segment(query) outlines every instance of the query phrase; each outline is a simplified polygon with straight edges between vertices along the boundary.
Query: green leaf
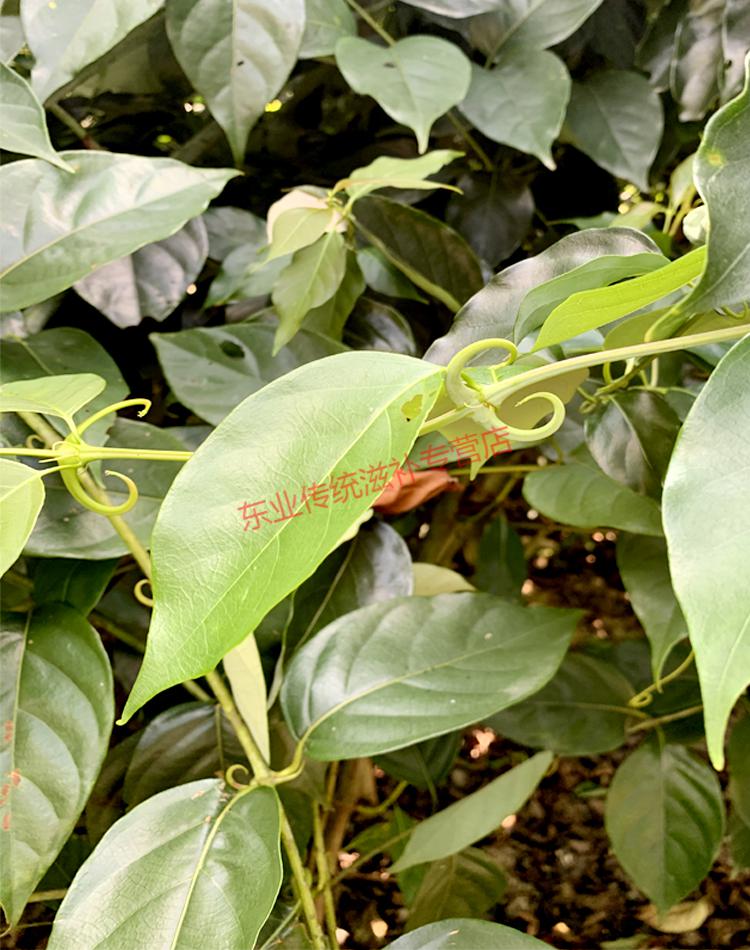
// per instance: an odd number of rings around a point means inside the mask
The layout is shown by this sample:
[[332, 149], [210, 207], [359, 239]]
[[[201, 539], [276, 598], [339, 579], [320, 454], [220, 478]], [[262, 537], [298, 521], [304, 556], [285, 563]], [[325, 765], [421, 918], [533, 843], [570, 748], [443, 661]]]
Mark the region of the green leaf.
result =
[[750, 497], [747, 474], [750, 463], [750, 444], [746, 435], [750, 413], [750, 335], [735, 345], [721, 360], [697, 398], [684, 423], [671, 460], [664, 487], [664, 520], [673, 585], [686, 619], [700, 679], [709, 754], [716, 768], [723, 768], [723, 738], [729, 714], [734, 703], [750, 681], [750, 590], [746, 582], [746, 553], [750, 532]]
[[412, 356], [416, 356], [418, 351], [410, 325], [398, 311], [385, 304], [362, 296], [358, 301], [344, 328], [344, 340], [351, 348], [401, 353]]
[[168, 334], [156, 333], [150, 335], [166, 378], [179, 401], [205, 420], [216, 425], [244, 399], [273, 380], [303, 365], [344, 350], [343, 345], [304, 327], [276, 355], [272, 355], [273, 342], [278, 323], [271, 314], [263, 314], [245, 323], [216, 327], [201, 327]]
[[[750, 281], [750, 245], [747, 223], [750, 218], [750, 188], [747, 171], [747, 141], [750, 134], [750, 55], [747, 56], [745, 86], [741, 94], [726, 105], [709, 120], [694, 162], [695, 184], [708, 209], [710, 228], [708, 237], [706, 266], [698, 282], [687, 299], [679, 307], [681, 312], [700, 313], [726, 305], [742, 304], [748, 301]], [[728, 207], [732, 208], [732, 214], [725, 213]]]
[[245, 763], [245, 756], [232, 728], [217, 704], [188, 702], [174, 706], [156, 716], [136, 738], [137, 742], [129, 757], [124, 776], [122, 794], [124, 802], [131, 808], [154, 795], [178, 785], [204, 778], [214, 778], [217, 772], [224, 772], [233, 763]]
[[80, 0], [52, 5], [46, 0], [25, 0], [21, 6], [21, 14], [26, 40], [34, 56], [34, 66], [31, 79], [32, 85], [42, 102], [52, 93], [71, 80], [86, 66], [98, 59], [123, 39], [136, 27], [157, 12], [162, 5], [163, 0]]
[[215, 0], [168, 0], [166, 7], [166, 30], [177, 59], [196, 90], [203, 96], [214, 118], [226, 133], [236, 165], [242, 164], [249, 130], [263, 114], [266, 104], [276, 96], [286, 81], [296, 61], [305, 25], [305, 0], [287, 0], [282, 4], [269, 0], [235, 0], [231, 3]]
[[663, 914], [692, 891], [706, 875], [718, 852], [724, 829], [724, 808], [719, 783], [713, 771], [683, 747], [649, 741], [642, 745], [619, 766], [608, 792], [606, 803], [606, 828], [616, 857], [637, 885]]
[[359, 265], [357, 255], [351, 250], [347, 250], [344, 275], [340, 285], [332, 297], [320, 306], [308, 312], [305, 318], [306, 328], [322, 334], [330, 339], [338, 341], [342, 339], [344, 327], [357, 301], [365, 289], [365, 280]]
[[[0, 359], [4, 383], [22, 380], [37, 380], [43, 376], [58, 377], [62, 375], [78, 374], [89, 376], [88, 370], [95, 366], [97, 375], [106, 381], [106, 389], [98, 396], [76, 410], [78, 423], [82, 423], [95, 413], [112, 404], [126, 398], [129, 390], [116, 364], [104, 347], [88, 334], [79, 329], [71, 327], [60, 327], [40, 332], [22, 339], [0, 339]], [[114, 415], [108, 415], [86, 430], [86, 440], [93, 444], [101, 444], [114, 419]], [[63, 435], [68, 432], [54, 417], [50, 421]], [[53, 399], [60, 399], [57, 385], [53, 384]]]
[[334, 54], [337, 40], [347, 36], [355, 36], [357, 31], [356, 20], [345, 0], [305, 0], [305, 28], [298, 55], [302, 59], [322, 57]]
[[728, 765], [730, 774], [729, 791], [733, 806], [741, 819], [745, 824], [750, 825], [750, 757], [748, 753], [750, 746], [750, 716], [746, 716], [733, 726], [728, 745]]
[[716, 3], [687, 7], [675, 33], [674, 48], [670, 71], [670, 85], [672, 94], [679, 107], [679, 119], [683, 122], [701, 120], [718, 99], [724, 63], [722, 44], [723, 22], [728, 13], [726, 0]]
[[505, 517], [501, 515], [492, 520], [484, 531], [480, 543], [477, 568], [472, 580], [479, 589], [510, 599], [520, 599], [521, 588], [526, 576], [526, 562], [524, 550], [520, 537], [510, 525]]
[[153, 158], [97, 151], [74, 151], [59, 153], [75, 170], [73, 175], [36, 158], [5, 164], [0, 170], [0, 185], [5, 195], [5, 211], [9, 220], [26, 220], [26, 227], [7, 233], [0, 274], [4, 310], [19, 309], [37, 303], [70, 286], [100, 266], [174, 233], [188, 220], [202, 212], [236, 172], [224, 169], [197, 169], [167, 158]]
[[0, 575], [4, 574], [19, 557], [32, 531], [44, 502], [45, 493], [40, 471], [3, 457], [0, 461], [0, 511], [3, 530], [0, 542]]
[[475, 46], [494, 58], [501, 49], [505, 53], [509, 48], [542, 49], [556, 45], [576, 31], [581, 25], [600, 4], [603, 0], [505, 0], [501, 3], [495, 3], [495, 11], [470, 21], [470, 37]]
[[108, 658], [95, 631], [77, 611], [62, 605], [48, 605], [27, 616], [6, 613], [3, 619], [2, 639], [3, 669], [0, 715], [4, 724], [4, 736], [0, 752], [0, 771], [3, 777], [0, 846], [0, 863], [4, 869], [0, 900], [10, 925], [17, 923], [28, 899], [73, 830], [92, 789], [108, 747], [114, 712], [112, 678]]
[[461, 591], [473, 591], [477, 589], [460, 574], [448, 568], [425, 562], [415, 562], [412, 566], [414, 578], [414, 595], [419, 596], [430, 596], [441, 593], [451, 593]]
[[654, 499], [639, 494], [613, 480], [597, 468], [576, 462], [532, 472], [524, 481], [523, 494], [528, 504], [553, 520], [582, 528], [605, 526], [652, 536], [662, 536], [660, 508]]
[[519, 308], [514, 329], [514, 341], [519, 342], [543, 324], [553, 310], [573, 295], [588, 290], [595, 290], [616, 283], [618, 287], [624, 289], [623, 284], [617, 283], [627, 278], [636, 277], [661, 269], [669, 262], [645, 236], [641, 236], [641, 247], [638, 251], [635, 239], [624, 254], [603, 254], [586, 261], [578, 266], [535, 287], [526, 294]]
[[486, 594], [458, 593], [427, 597], [401, 598], [363, 608], [328, 625], [295, 656], [284, 681], [281, 697], [285, 717], [297, 737], [305, 736], [307, 753], [313, 758], [336, 760], [389, 751], [469, 725], [532, 694], [551, 678], [562, 657], [577, 619], [577, 612], [536, 608], [528, 610]]
[[697, 248], [680, 258], [639, 277], [607, 287], [585, 290], [574, 293], [556, 307], [546, 319], [538, 335], [534, 349], [538, 350], [562, 342], [588, 330], [595, 329], [627, 315], [676, 291], [700, 274], [706, 258], [706, 248]]
[[226, 947], [252, 947], [274, 904], [282, 881], [279, 804], [276, 793], [271, 787], [259, 787], [230, 797], [222, 782], [213, 779], [195, 782], [165, 791], [142, 804], [117, 822], [106, 834], [76, 876], [58, 912], [48, 946], [52, 950], [89, 950], [109, 944], [124, 950], [140, 950], [158, 934], [159, 945], [179, 950], [215, 944], [218, 937]]
[[11, 63], [26, 43], [20, 16], [16, 14], [0, 13], [0, 60], [5, 63]]
[[660, 678], [665, 662], [675, 644], [687, 636], [687, 626], [673, 589], [670, 574], [665, 541], [660, 538], [649, 538], [636, 535], [619, 535], [617, 543], [617, 564], [625, 587], [635, 612], [645, 631], [650, 643], [652, 672], [656, 682]]
[[334, 230], [323, 235], [315, 243], [296, 252], [291, 262], [282, 272], [274, 286], [272, 296], [274, 306], [279, 316], [279, 323], [274, 342], [274, 356], [297, 333], [306, 314], [311, 310], [325, 303], [335, 294], [344, 277], [347, 260], [345, 243], [340, 233]]
[[519, 950], [542, 950], [549, 945], [512, 928], [482, 920], [460, 919], [448, 919], [421, 927], [399, 938], [388, 946], [389, 950], [499, 950], [503, 948]]
[[566, 656], [556, 675], [547, 686], [525, 701], [489, 718], [486, 723], [499, 734], [526, 746], [551, 749], [562, 756], [596, 755], [620, 747], [626, 740], [627, 702], [636, 693], [629, 682], [611, 665], [583, 654], [573, 653]]
[[507, 879], [497, 861], [478, 848], [468, 848], [459, 854], [437, 861], [428, 868], [410, 908], [407, 930], [414, 930], [432, 922], [457, 917], [481, 917], [498, 903], [507, 889]]
[[561, 129], [571, 91], [571, 81], [566, 67], [557, 56], [544, 50], [512, 49], [503, 54], [497, 67], [491, 70], [484, 69], [474, 63], [470, 88], [460, 107], [462, 113], [488, 138], [536, 156], [550, 169], [556, 168], [550, 148]]
[[259, 251], [267, 244], [267, 228], [265, 220], [244, 209], [228, 206], [212, 206], [207, 209], [202, 216], [207, 232], [209, 249], [209, 257], [217, 261], [223, 261], [233, 251], [240, 247], [250, 244]]
[[[77, 504], [63, 484], [58, 474], [45, 477], [46, 501], [35, 528], [26, 546], [26, 554], [39, 557], [72, 557], [96, 560], [118, 557], [129, 553], [129, 548], [106, 518]], [[133, 478], [140, 492], [135, 508], [122, 516], [142, 544], [149, 546], [152, 527], [163, 498], [181, 466], [179, 462], [133, 460], [110, 460], [111, 469]], [[119, 417], [110, 432], [108, 446], [185, 451], [185, 446], [170, 434], [168, 429], [160, 429], [145, 423]], [[120, 480], [106, 478], [103, 482], [112, 505], [122, 503], [127, 497], [127, 489]]]
[[427, 299], [417, 291], [414, 285], [391, 261], [381, 250], [373, 246], [367, 246], [357, 250], [356, 257], [367, 286], [379, 294], [394, 297], [426, 303]]
[[497, 7], [499, 0], [402, 0], [408, 4], [443, 16], [461, 19], [480, 14]]
[[60, 158], [51, 143], [42, 106], [28, 82], [4, 63], [0, 63], [0, 148], [22, 155], [28, 155], [43, 159], [67, 171], [71, 170], [65, 161]]
[[348, 177], [337, 183], [337, 189], [345, 189], [351, 201], [355, 201], [367, 194], [380, 188], [388, 187], [405, 189], [428, 190], [445, 186], [438, 182], [427, 180], [427, 176], [434, 174], [455, 159], [462, 156], [461, 152], [450, 150], [436, 150], [416, 158], [404, 159], [387, 156], [380, 156], [368, 165], [354, 170]]
[[[443, 364], [465, 346], [483, 339], [494, 337], [513, 338], [515, 322], [528, 293], [539, 286], [601, 257], [640, 254], [654, 250], [655, 246], [648, 238], [630, 229], [602, 228], [577, 232], [566, 236], [538, 255], [516, 263], [501, 271], [460, 310], [447, 334], [437, 339], [427, 350], [424, 358]], [[567, 285], [556, 287], [554, 301], [559, 304], [571, 294], [571, 288]], [[550, 301], [546, 297], [539, 301], [539, 312], [532, 322], [537, 322], [541, 313], [547, 314]], [[536, 310], [529, 309], [528, 320]]]
[[198, 278], [208, 254], [208, 241], [205, 226], [201, 218], [194, 218], [172, 236], [146, 246], [130, 255], [105, 265], [75, 283], [74, 287], [77, 293], [119, 327], [137, 326], [146, 316], [161, 321], [173, 311], [185, 296], [189, 287]]
[[440, 736], [387, 753], [380, 754], [375, 757], [375, 762], [390, 775], [400, 780], [406, 781], [417, 788], [434, 790], [447, 776], [459, 753], [463, 740], [461, 730], [454, 733]]
[[334, 208], [295, 207], [284, 211], [275, 218], [272, 229], [272, 239], [266, 261], [289, 255], [313, 244], [327, 231], [334, 230], [338, 215]]
[[744, 823], [737, 814], [732, 812], [729, 817], [728, 828], [730, 839], [730, 851], [734, 870], [745, 870], [750, 868], [750, 825]]
[[117, 559], [94, 562], [62, 558], [40, 558], [33, 563], [33, 596], [35, 604], [39, 605], [50, 602], [60, 602], [74, 608], [85, 616], [91, 612], [99, 601], [111, 579], [118, 563]]
[[465, 300], [480, 289], [483, 281], [479, 262], [470, 247], [460, 235], [442, 222], [414, 208], [380, 196], [368, 196], [357, 201], [355, 223], [365, 238], [373, 244], [420, 289], [434, 297], [455, 312]]
[[74, 424], [73, 416], [82, 408], [98, 396], [106, 388], [106, 382], [102, 377], [89, 373], [46, 377], [10, 382], [0, 385], [0, 412], [26, 412], [50, 415], [63, 419], [72, 430]]
[[409, 127], [415, 132], [420, 154], [427, 150], [430, 130], [435, 120], [461, 101], [467, 93], [471, 79], [470, 63], [464, 53], [454, 44], [433, 36], [411, 36], [384, 47], [357, 37], [346, 37], [337, 43], [335, 52], [337, 64], [347, 82], [355, 92], [372, 96], [392, 119]]
[[410, 867], [453, 855], [495, 831], [507, 817], [522, 808], [545, 774], [553, 759], [552, 753], [545, 750], [506, 772], [483, 787], [424, 820], [415, 827], [401, 856], [391, 869], [396, 873]]
[[586, 417], [585, 428], [587, 447], [600, 468], [613, 479], [637, 492], [659, 498], [672, 451], [680, 426], [680, 420], [663, 396], [650, 391], [630, 390], [613, 394], [604, 404]]
[[[405, 457], [437, 395], [443, 374], [424, 362], [395, 354], [343, 353], [300, 367], [244, 400], [203, 443], [181, 473], [162, 506], [152, 540], [155, 606], [144, 664], [124, 713], [126, 719], [150, 697], [170, 685], [205, 673], [256, 627], [261, 618], [314, 570], [372, 503], [361, 485], [355, 489], [361, 495], [323, 508], [331, 498], [343, 501], [341, 476]], [[190, 562], [189, 596], [186, 596], [184, 550], [214, 553]], [[408, 422], [400, 407], [417, 398], [422, 408]], [[308, 514], [301, 489], [320, 486]], [[338, 493], [322, 497], [333, 476]], [[201, 505], [202, 518], [194, 518], [195, 504]], [[253, 512], [259, 516], [254, 530]]]
[[661, 140], [664, 122], [661, 101], [646, 78], [635, 72], [624, 70], [607, 70], [589, 75], [584, 82], [574, 82], [565, 122], [565, 128], [571, 142], [599, 165], [616, 176], [634, 183], [643, 191], [648, 191], [648, 174]]
[[237, 707], [265, 760], [270, 759], [270, 746], [268, 722], [266, 685], [258, 647], [254, 634], [250, 634], [224, 657], [223, 663]]

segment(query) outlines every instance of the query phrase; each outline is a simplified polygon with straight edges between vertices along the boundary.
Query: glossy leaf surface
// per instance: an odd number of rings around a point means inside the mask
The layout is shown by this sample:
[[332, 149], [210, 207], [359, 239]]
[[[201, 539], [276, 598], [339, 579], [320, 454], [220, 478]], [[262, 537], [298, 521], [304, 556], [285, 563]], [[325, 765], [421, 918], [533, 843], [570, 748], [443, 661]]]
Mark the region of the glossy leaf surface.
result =
[[0, 64], [0, 148], [23, 155], [28, 155], [43, 159], [66, 170], [70, 170], [68, 166], [57, 154], [50, 141], [43, 108], [31, 87], [24, 78], [3, 63]]
[[498, 950], [502, 947], [515, 950], [541, 950], [548, 945], [511, 928], [498, 924], [482, 920], [460, 919], [448, 919], [435, 923], [429, 924], [399, 938], [389, 946], [389, 950]]

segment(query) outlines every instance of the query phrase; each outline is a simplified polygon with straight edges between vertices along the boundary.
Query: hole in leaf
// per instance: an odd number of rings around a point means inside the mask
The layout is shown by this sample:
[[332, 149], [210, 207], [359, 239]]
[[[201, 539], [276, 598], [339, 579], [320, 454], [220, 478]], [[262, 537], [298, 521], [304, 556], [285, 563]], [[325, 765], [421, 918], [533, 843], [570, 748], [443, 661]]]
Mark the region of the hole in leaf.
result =
[[220, 348], [225, 355], [231, 358], [244, 358], [244, 351], [242, 347], [231, 341], [224, 341], [220, 343]]
[[421, 409], [423, 401], [423, 396], [418, 394], [406, 402], [400, 407], [401, 411], [407, 422], [409, 422], [418, 415]]

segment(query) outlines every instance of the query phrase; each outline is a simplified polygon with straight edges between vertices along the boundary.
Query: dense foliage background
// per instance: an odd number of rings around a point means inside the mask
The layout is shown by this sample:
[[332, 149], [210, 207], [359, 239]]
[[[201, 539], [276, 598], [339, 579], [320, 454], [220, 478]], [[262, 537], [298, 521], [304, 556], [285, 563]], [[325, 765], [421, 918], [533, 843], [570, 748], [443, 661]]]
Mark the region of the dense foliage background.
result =
[[[166, 0], [4, 0], [0, 9], [3, 233], [0, 406], [3, 598], [0, 776], [0, 893], [9, 947], [89, 948], [382, 946], [463, 948], [526, 946], [524, 934], [558, 948], [745, 947], [750, 941], [750, 649], [748, 588], [750, 397], [750, 236], [750, 6], [743, 0]], [[371, 485], [265, 562], [258, 552], [255, 589], [237, 566], [308, 472], [343, 437], [366, 439], [347, 460]], [[278, 792], [267, 786], [249, 790], [248, 730], [273, 769], [305, 763]], [[511, 639], [497, 657], [476, 653], [467, 683], [464, 640], [488, 626]], [[321, 727], [366, 674], [377, 697], [366, 711]], [[65, 463], [59, 440], [100, 412], [60, 472], [39, 477], [38, 451]], [[479, 473], [478, 437], [507, 422], [510, 441]], [[509, 394], [513, 375], [576, 359], [554, 376]], [[496, 921], [507, 930], [418, 930], [455, 918]], [[475, 343], [473, 366], [439, 391], [444, 366]], [[445, 680], [421, 680], [410, 664], [420, 649]], [[305, 923], [304, 874], [326, 937]], [[475, 412], [446, 428], [430, 421], [467, 403]], [[412, 673], [424, 700], [397, 692], [402, 671]], [[410, 458], [409, 475], [372, 471]], [[265, 521], [239, 508], [262, 496]], [[231, 524], [216, 513], [236, 502]]]

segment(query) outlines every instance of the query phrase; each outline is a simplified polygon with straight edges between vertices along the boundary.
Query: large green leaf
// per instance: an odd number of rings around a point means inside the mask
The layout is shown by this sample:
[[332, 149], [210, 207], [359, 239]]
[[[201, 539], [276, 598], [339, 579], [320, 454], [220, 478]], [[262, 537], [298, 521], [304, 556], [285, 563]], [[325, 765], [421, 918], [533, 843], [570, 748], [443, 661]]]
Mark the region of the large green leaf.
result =
[[706, 249], [701, 247], [666, 265], [628, 281], [602, 288], [582, 290], [572, 294], [556, 306], [547, 317], [537, 338], [535, 349], [540, 349], [562, 342], [583, 332], [600, 327], [669, 295], [695, 278], [701, 273], [706, 257]]
[[316, 332], [303, 328], [274, 356], [272, 352], [277, 322], [271, 314], [254, 318], [246, 323], [216, 327], [201, 327], [168, 334], [156, 333], [150, 336], [165, 375], [174, 393], [183, 404], [205, 420], [216, 425], [245, 398], [275, 379], [306, 363], [343, 351], [345, 347]]
[[[706, 266], [700, 280], [680, 309], [692, 313], [699, 313], [726, 305], [736, 305], [750, 301], [750, 236], [747, 228], [750, 217], [750, 192], [747, 142], [750, 135], [750, 54], [746, 61], [746, 76], [744, 90], [710, 119], [694, 161], [695, 184], [708, 209], [710, 225]], [[732, 213], [725, 213], [731, 207]]]
[[142, 950], [146, 946], [159, 950], [188, 950], [200, 946], [252, 947], [276, 900], [282, 878], [279, 801], [272, 787], [260, 787], [231, 796], [220, 781], [212, 779], [186, 784], [153, 797], [116, 823], [106, 834], [76, 876], [58, 912], [48, 946], [52, 950], [88, 950], [111, 945], [123, 950]]
[[332, 298], [344, 278], [347, 260], [346, 248], [343, 237], [338, 231], [332, 230], [322, 236], [312, 244], [297, 251], [274, 285], [272, 296], [274, 306], [279, 316], [279, 323], [274, 343], [274, 356], [297, 332], [306, 314]]
[[174, 706], [156, 716], [136, 738], [137, 742], [130, 755], [124, 777], [122, 795], [127, 806], [132, 807], [160, 792], [199, 779], [214, 777], [234, 763], [245, 763], [245, 756], [232, 729], [217, 704], [188, 702]]
[[[494, 337], [513, 339], [515, 323], [527, 294], [535, 288], [600, 257], [638, 255], [656, 250], [654, 244], [646, 237], [628, 228], [600, 228], [576, 232], [563, 238], [538, 255], [516, 263], [501, 271], [481, 290], [472, 297], [458, 313], [448, 333], [436, 340], [427, 350], [425, 358], [440, 363], [446, 363], [463, 347], [483, 339]], [[557, 288], [561, 296], [553, 298], [557, 304], [566, 299], [574, 288], [567, 285]], [[544, 299], [545, 308], [551, 302]], [[545, 316], [549, 310], [540, 310]]]
[[512, 928], [482, 920], [461, 919], [455, 918], [432, 923], [404, 935], [388, 946], [389, 950], [502, 950], [545, 950], [549, 945]]
[[21, 308], [43, 300], [68, 287], [98, 267], [174, 233], [189, 219], [199, 214], [237, 172], [224, 169], [198, 169], [167, 158], [153, 158], [97, 151], [70, 151], [59, 154], [74, 169], [74, 175], [37, 158], [6, 164], [0, 170], [0, 185], [5, 196], [5, 212], [8, 220], [24, 220], [25, 228], [4, 229], [0, 278], [3, 311]]
[[27, 616], [7, 613], [3, 618], [1, 643], [3, 671], [0, 702], [3, 730], [0, 761], [3, 784], [0, 793], [0, 864], [3, 868], [0, 902], [11, 925], [17, 922], [29, 897], [69, 837], [87, 800], [106, 754], [114, 715], [112, 679], [108, 658], [95, 631], [77, 611], [62, 605], [48, 605]]
[[476, 17], [470, 24], [470, 37], [474, 44], [490, 57], [494, 57], [501, 49], [503, 54], [513, 47], [529, 49], [543, 49], [557, 44], [572, 34], [600, 4], [603, 0], [506, 0], [495, 4], [495, 11]]
[[673, 589], [670, 575], [665, 541], [661, 538], [622, 534], [617, 540], [617, 564], [633, 608], [645, 631], [650, 643], [652, 672], [655, 680], [659, 679], [665, 662], [675, 644], [687, 636], [687, 626]]
[[[344, 353], [298, 368], [244, 400], [202, 444], [180, 475], [164, 502], [152, 538], [155, 608], [143, 667], [124, 712], [125, 719], [158, 691], [182, 680], [204, 674], [248, 635], [271, 608], [309, 576], [374, 501], [358, 479], [357, 470], [400, 463], [411, 447], [441, 385], [442, 373], [424, 362], [396, 354]], [[182, 554], [187, 548], [196, 553], [186, 565]], [[196, 503], [201, 506], [201, 518], [194, 517]]]
[[552, 753], [544, 751], [506, 772], [483, 787], [424, 820], [415, 827], [401, 856], [391, 869], [396, 873], [409, 867], [447, 857], [458, 852], [495, 831], [507, 817], [520, 809], [534, 791], [552, 762]]
[[750, 335], [734, 346], [722, 359], [697, 398], [684, 423], [669, 466], [664, 491], [664, 521], [673, 585], [686, 619], [700, 679], [708, 747], [714, 766], [723, 767], [723, 737], [732, 705], [750, 681], [750, 589], [747, 584], [746, 553], [750, 536], [750, 442], [747, 435], [750, 422]]
[[482, 286], [482, 277], [480, 265], [473, 251], [461, 236], [442, 222], [412, 207], [390, 199], [371, 195], [359, 200], [356, 205], [356, 223], [366, 238], [370, 241], [419, 288], [444, 303], [454, 311]]
[[523, 491], [524, 497], [529, 504], [543, 514], [561, 523], [583, 528], [606, 526], [658, 537], [662, 534], [660, 507], [654, 499], [639, 494], [611, 479], [595, 466], [574, 462], [534, 472], [525, 478]]
[[637, 885], [663, 913], [691, 892], [706, 875], [713, 862], [722, 839], [724, 823], [724, 808], [718, 779], [711, 769], [682, 747], [650, 741], [641, 746], [619, 766], [609, 790], [606, 803], [606, 827], [615, 855]]
[[235, 163], [241, 164], [249, 131], [264, 111], [265, 105], [275, 97], [287, 79], [296, 61], [305, 25], [305, 0], [285, 0], [281, 4], [272, 0], [168, 0], [166, 7], [166, 26], [168, 35], [178, 61], [198, 92], [204, 97], [212, 114], [224, 131], [230, 144]]
[[416, 929], [432, 922], [457, 917], [482, 917], [499, 902], [507, 888], [507, 880], [497, 860], [478, 848], [468, 848], [461, 852], [435, 862], [426, 871], [409, 910], [407, 931]]
[[132, 30], [159, 10], [164, 0], [73, 0], [64, 4], [51, 3], [47, 0], [24, 0], [20, 7], [25, 37], [36, 62], [32, 71], [32, 85], [40, 99], [44, 100], [53, 92], [71, 80], [86, 66], [103, 56]]
[[381, 156], [368, 165], [354, 170], [348, 177], [338, 184], [339, 188], [345, 186], [350, 199], [355, 201], [374, 190], [387, 187], [405, 189], [428, 190], [440, 187], [440, 183], [429, 180], [428, 176], [434, 174], [464, 153], [443, 149], [432, 151], [417, 158], [405, 159]]
[[57, 154], [51, 143], [42, 106], [31, 87], [26, 80], [5, 64], [0, 62], [0, 148], [23, 155], [28, 155], [43, 159], [70, 172], [69, 166]]
[[32, 531], [44, 501], [45, 493], [41, 476], [38, 471], [20, 463], [4, 458], [0, 460], [0, 512], [3, 529], [0, 545], [0, 575], [4, 574], [12, 565], [20, 555]]
[[467, 95], [461, 104], [461, 112], [488, 138], [536, 156], [549, 168], [555, 167], [550, 147], [561, 129], [571, 91], [571, 81], [566, 67], [558, 57], [545, 50], [515, 49], [504, 53], [497, 67], [489, 71], [473, 64], [471, 85]]
[[102, 393], [106, 386], [105, 380], [100, 376], [90, 373], [43, 377], [4, 383], [0, 387], [0, 413], [11, 412], [39, 413], [63, 419], [72, 430], [74, 423], [73, 416], [83, 407]]
[[[88, 334], [74, 327], [57, 327], [20, 339], [0, 339], [0, 360], [3, 383], [25, 380], [38, 380], [44, 376], [56, 377], [76, 374], [89, 376], [93, 367], [97, 375], [106, 381], [106, 387], [101, 394], [73, 409], [79, 423], [83, 423], [88, 417], [106, 407], [125, 398], [129, 390], [116, 364], [105, 348]], [[108, 415], [86, 430], [86, 440], [91, 443], [101, 444], [114, 416]], [[52, 416], [48, 421], [63, 434], [67, 434], [67, 429]], [[52, 384], [53, 395], [57, 402], [60, 398], [59, 385]]]
[[207, 257], [208, 241], [205, 226], [201, 218], [195, 218], [173, 235], [160, 241], [149, 244], [130, 255], [105, 265], [75, 283], [75, 291], [119, 327], [136, 326], [146, 317], [162, 320], [171, 313], [184, 297], [189, 287], [198, 277]]
[[282, 708], [295, 735], [305, 737], [308, 754], [317, 759], [335, 760], [389, 751], [466, 726], [531, 695], [551, 678], [565, 651], [578, 616], [577, 612], [515, 606], [488, 594], [458, 593], [426, 597], [400, 598], [362, 608], [328, 625], [297, 654], [289, 669], [282, 688]]
[[411, 36], [384, 47], [357, 37], [345, 37], [336, 44], [336, 61], [347, 82], [356, 92], [372, 96], [389, 116], [397, 122], [405, 124], [415, 132], [420, 154], [427, 150], [430, 130], [434, 121], [462, 100], [467, 93], [471, 79], [470, 63], [464, 53], [454, 44], [433, 36]]
[[630, 390], [614, 394], [585, 418], [586, 443], [591, 454], [602, 470], [613, 479], [637, 492], [659, 498], [676, 437], [680, 427], [680, 419], [664, 397], [651, 391]]
[[299, 52], [299, 58], [313, 58], [331, 55], [335, 52], [336, 43], [343, 37], [356, 35], [357, 30], [355, 17], [345, 0], [305, 0], [305, 28]]
[[499, 734], [527, 746], [550, 749], [562, 755], [594, 755], [617, 748], [626, 741], [627, 703], [635, 691], [628, 681], [610, 664], [579, 653], [567, 655], [554, 678], [541, 690], [528, 699], [489, 718], [486, 723]]
[[664, 122], [660, 99], [646, 78], [635, 72], [623, 70], [607, 70], [590, 75], [582, 82], [574, 82], [565, 122], [566, 130], [573, 144], [612, 174], [632, 182], [643, 190], [648, 190], [648, 174], [660, 143]]

